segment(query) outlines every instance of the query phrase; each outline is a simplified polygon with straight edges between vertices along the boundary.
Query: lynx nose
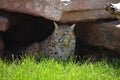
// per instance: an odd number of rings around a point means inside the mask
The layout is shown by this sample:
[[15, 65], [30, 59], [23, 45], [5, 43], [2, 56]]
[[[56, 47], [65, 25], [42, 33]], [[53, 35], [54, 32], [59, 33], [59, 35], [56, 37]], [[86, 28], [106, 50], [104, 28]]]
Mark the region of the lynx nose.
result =
[[105, 10], [111, 13], [114, 13], [116, 9], [112, 3], [110, 3], [105, 6]]

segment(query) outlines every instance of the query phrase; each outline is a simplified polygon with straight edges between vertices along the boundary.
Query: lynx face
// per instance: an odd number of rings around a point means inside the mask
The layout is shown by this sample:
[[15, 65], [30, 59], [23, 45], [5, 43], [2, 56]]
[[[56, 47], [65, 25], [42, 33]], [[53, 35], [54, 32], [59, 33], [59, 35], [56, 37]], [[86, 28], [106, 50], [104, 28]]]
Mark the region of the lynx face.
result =
[[70, 55], [74, 54], [75, 45], [76, 43], [75, 39], [74, 30], [75, 24], [74, 24], [71, 26], [66, 25], [62, 25], [58, 27], [58, 25], [54, 23], [55, 24], [55, 28], [56, 28], [53, 34], [54, 40], [53, 38], [54, 43], [52, 44], [54, 44], [50, 54], [50, 56], [57, 60], [62, 59], [63, 60], [67, 60]]

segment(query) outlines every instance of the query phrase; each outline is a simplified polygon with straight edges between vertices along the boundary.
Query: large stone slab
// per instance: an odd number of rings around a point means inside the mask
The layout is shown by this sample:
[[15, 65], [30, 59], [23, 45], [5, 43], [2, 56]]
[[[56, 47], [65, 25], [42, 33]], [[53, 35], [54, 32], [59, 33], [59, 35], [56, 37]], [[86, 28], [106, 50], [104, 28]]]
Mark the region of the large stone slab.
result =
[[115, 50], [120, 50], [120, 25], [118, 21], [110, 21], [112, 22], [107, 22], [101, 23], [103, 22], [99, 23], [100, 22], [96, 23], [84, 23], [78, 24], [75, 30], [79, 42], [83, 43], [82, 44], [91, 46], [104, 47], [108, 49]]
[[116, 3], [120, 1], [118, 0], [0, 0], [0, 9], [2, 9], [10, 11], [24, 13], [36, 16], [41, 16], [51, 20], [59, 21], [63, 22], [80, 21], [87, 21], [99, 19], [113, 18], [113, 16], [109, 13], [104, 10], [104, 5], [105, 7], [106, 3], [111, 3], [109, 2]]

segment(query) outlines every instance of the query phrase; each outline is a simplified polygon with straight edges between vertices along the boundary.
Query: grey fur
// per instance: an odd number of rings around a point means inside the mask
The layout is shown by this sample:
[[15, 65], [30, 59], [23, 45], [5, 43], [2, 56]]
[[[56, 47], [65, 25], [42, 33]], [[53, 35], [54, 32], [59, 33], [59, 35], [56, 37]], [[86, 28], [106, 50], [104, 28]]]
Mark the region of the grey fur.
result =
[[45, 55], [47, 57], [51, 57], [55, 59], [56, 60], [62, 60], [60, 59], [65, 60], [67, 60], [69, 57], [70, 56], [74, 54], [74, 51], [76, 42], [75, 38], [74, 31], [75, 24], [71, 25], [73, 26], [66, 25], [62, 25], [58, 26], [54, 21], [55, 28], [54, 32], [46, 39], [42, 42], [36, 42], [31, 45], [26, 49], [26, 53], [33, 54], [31, 55], [39, 56], [39, 54]]

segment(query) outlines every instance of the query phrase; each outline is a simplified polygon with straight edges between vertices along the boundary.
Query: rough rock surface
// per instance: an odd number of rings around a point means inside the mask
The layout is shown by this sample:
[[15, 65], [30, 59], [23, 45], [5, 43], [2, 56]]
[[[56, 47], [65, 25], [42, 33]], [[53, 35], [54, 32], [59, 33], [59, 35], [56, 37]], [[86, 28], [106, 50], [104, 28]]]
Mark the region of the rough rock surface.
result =
[[1, 36], [0, 37], [0, 58], [3, 54], [4, 43]]
[[82, 23], [77, 25], [76, 30], [76, 34], [78, 39], [79, 39], [78, 41], [85, 45], [95, 46], [100, 47], [104, 47], [108, 49], [115, 50], [116, 50], [120, 49], [120, 25], [118, 21], [111, 21], [111, 22], [95, 23]]
[[111, 2], [116, 3], [120, 1], [118, 0], [68, 0], [65, 2], [64, 2], [65, 0], [0, 0], [0, 9], [11, 11], [15, 12], [24, 13], [36, 16], [41, 16], [51, 20], [59, 21], [63, 22], [78, 21], [86, 21], [100, 19], [113, 18], [113, 16], [109, 13], [104, 10], [104, 6], [107, 5], [105, 4]]
[[8, 20], [8, 19], [1, 16], [0, 17], [0, 31], [6, 31], [8, 28], [8, 23], [9, 25]]

